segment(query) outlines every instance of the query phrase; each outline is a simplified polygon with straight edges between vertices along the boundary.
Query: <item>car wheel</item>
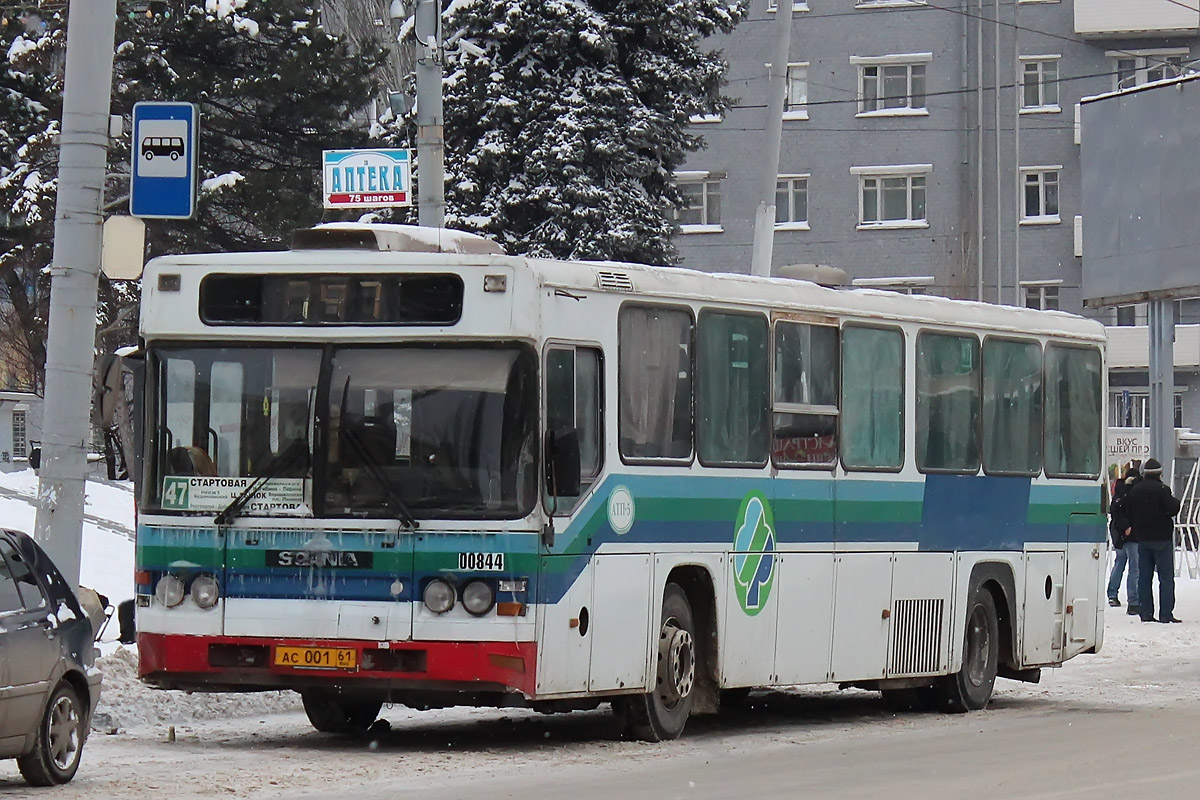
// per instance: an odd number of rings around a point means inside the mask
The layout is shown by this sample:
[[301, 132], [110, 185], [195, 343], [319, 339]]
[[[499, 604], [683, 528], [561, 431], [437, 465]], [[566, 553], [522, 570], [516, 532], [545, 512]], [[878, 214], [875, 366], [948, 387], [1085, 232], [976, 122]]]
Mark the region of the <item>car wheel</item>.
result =
[[324, 733], [349, 733], [366, 730], [376, 719], [383, 703], [372, 701], [347, 701], [321, 691], [314, 690], [301, 692], [304, 709], [310, 722], [317, 731]]
[[40, 723], [32, 752], [17, 759], [19, 770], [28, 783], [35, 786], [50, 786], [66, 783], [73, 778], [78, 768], [87, 731], [87, 715], [76, 691], [70, 684], [63, 682], [56, 687], [47, 705]]
[[172, 151], [170, 155], [171, 160], [173, 161], [177, 161], [180, 156], [179, 152]]
[[153, 151], [147, 150], [143, 152], [143, 157], [148, 161], [153, 160], [154, 156]]

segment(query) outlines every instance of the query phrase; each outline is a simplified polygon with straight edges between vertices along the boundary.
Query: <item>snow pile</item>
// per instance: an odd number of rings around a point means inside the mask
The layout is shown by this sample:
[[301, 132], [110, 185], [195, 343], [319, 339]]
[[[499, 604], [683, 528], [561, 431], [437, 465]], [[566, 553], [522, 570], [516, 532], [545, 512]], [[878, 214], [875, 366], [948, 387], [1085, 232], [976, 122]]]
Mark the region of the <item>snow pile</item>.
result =
[[137, 675], [137, 647], [119, 647], [97, 660], [103, 674], [101, 697], [92, 728], [102, 732], [156, 725], [185, 723], [201, 720], [225, 719], [295, 711], [300, 709], [299, 695], [289, 691], [252, 693], [206, 694], [156, 689], [141, 682]]
[[[134, 542], [134, 511], [132, 483], [89, 480], [86, 487], [85, 512], [81, 561], [81, 583], [107, 596], [114, 605], [133, 596]], [[33, 534], [36, 519], [38, 478], [33, 470], [26, 469], [18, 472], [0, 474], [0, 526]]]

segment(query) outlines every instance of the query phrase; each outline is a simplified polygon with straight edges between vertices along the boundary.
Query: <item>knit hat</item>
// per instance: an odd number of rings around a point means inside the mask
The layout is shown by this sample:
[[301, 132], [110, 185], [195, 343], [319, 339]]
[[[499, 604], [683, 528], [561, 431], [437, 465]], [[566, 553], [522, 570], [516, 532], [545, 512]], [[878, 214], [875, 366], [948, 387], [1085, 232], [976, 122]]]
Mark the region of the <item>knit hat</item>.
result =
[[1142, 472], [1146, 475], [1161, 475], [1162, 471], [1162, 467], [1159, 461], [1153, 458], [1150, 458], [1144, 463]]

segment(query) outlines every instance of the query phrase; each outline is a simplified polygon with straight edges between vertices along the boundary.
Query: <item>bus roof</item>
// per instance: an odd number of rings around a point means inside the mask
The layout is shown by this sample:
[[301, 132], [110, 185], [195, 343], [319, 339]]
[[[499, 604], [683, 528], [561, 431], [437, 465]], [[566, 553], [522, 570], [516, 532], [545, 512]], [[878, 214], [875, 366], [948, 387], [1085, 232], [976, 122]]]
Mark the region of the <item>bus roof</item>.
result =
[[166, 256], [151, 260], [144, 275], [148, 286], [157, 274], [181, 269], [228, 272], [365, 272], [399, 268], [470, 270], [502, 265], [535, 276], [540, 285], [569, 291], [618, 293], [645, 302], [664, 301], [711, 302], [888, 322], [910, 322], [1067, 337], [1103, 343], [1106, 334], [1102, 323], [1064, 312], [1037, 310], [928, 295], [909, 295], [872, 288], [827, 288], [808, 281], [781, 277], [765, 278], [736, 273], [712, 273], [680, 267], [652, 266], [621, 262], [556, 260], [489, 254], [496, 245], [472, 234], [430, 240], [431, 231], [416, 228], [422, 234], [408, 239], [421, 245], [410, 247], [392, 241], [393, 229], [416, 226], [346, 224], [316, 228], [337, 231], [340, 243], [332, 241], [307, 245], [302, 237], [295, 242], [299, 250]]

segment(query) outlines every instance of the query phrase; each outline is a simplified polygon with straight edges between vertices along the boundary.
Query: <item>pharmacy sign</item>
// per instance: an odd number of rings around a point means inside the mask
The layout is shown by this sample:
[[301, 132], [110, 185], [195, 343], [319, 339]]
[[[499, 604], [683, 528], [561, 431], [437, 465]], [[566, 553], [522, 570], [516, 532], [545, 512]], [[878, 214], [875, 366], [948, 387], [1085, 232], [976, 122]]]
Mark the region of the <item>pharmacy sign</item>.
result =
[[323, 192], [325, 208], [379, 208], [411, 205], [411, 151], [404, 149], [363, 149], [359, 150], [329, 150], [323, 152]]

